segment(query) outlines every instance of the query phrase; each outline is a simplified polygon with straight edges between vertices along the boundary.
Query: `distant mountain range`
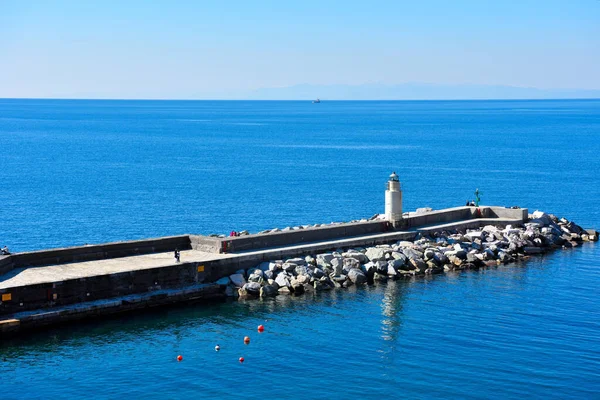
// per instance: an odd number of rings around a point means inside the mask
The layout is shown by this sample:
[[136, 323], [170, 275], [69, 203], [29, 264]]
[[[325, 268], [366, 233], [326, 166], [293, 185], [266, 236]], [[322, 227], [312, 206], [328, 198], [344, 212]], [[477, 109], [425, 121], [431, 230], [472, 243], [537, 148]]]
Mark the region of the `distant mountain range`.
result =
[[321, 85], [301, 84], [287, 87], [258, 89], [249, 93], [244, 98], [255, 100], [311, 100], [317, 98], [328, 100], [457, 100], [480, 99], [557, 99], [580, 98], [600, 98], [600, 90], [570, 89], [543, 89], [523, 87], [486, 85], [453, 85], [410, 83], [393, 85], [379, 84], [345, 85]]

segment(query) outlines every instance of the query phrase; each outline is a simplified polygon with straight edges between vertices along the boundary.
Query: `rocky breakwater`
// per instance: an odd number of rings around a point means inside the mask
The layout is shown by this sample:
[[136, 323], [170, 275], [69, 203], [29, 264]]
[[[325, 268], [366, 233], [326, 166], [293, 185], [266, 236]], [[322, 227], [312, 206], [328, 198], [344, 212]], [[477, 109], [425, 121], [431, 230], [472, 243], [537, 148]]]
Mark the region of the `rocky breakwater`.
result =
[[264, 262], [257, 266], [220, 279], [218, 283], [225, 286], [227, 295], [245, 297], [267, 297], [344, 288], [354, 285], [372, 284], [393, 279], [411, 278], [416, 276], [438, 274], [452, 271], [473, 270], [510, 263], [555, 249], [577, 247], [584, 241], [598, 241], [598, 232], [587, 231], [571, 221], [538, 211], [529, 215], [529, 221], [522, 226], [511, 226], [501, 227], [489, 225], [477, 230], [435, 232], [425, 235], [417, 234], [413, 241], [400, 241], [392, 244], [363, 248], [341, 249], [332, 252], [288, 259]]

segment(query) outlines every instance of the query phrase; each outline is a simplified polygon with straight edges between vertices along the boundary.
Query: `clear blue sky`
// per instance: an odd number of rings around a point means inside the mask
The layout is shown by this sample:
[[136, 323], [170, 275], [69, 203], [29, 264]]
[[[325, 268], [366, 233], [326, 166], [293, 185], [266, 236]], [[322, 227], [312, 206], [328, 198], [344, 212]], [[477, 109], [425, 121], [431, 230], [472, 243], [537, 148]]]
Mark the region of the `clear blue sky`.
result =
[[481, 84], [555, 88], [600, 89], [600, 0], [524, 0], [488, 1], [484, 0], [342, 1], [211, 1], [113, 0], [95, 1], [0, 1], [0, 97], [177, 98], [206, 98], [235, 97], [252, 89], [303, 84], [343, 84], [424, 82], [446, 84]]

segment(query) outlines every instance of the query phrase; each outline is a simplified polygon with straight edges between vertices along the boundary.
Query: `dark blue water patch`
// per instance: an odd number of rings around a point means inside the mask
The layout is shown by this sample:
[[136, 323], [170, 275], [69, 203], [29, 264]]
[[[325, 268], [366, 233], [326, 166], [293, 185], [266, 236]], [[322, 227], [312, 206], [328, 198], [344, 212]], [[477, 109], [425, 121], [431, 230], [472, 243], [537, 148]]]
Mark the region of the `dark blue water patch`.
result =
[[[518, 205], [560, 214], [586, 227], [600, 228], [600, 175], [600, 101], [321, 102], [237, 102], [0, 100], [0, 210], [0, 243], [18, 251], [187, 233], [225, 232], [349, 220], [383, 212], [383, 187], [391, 170], [397, 170], [403, 185], [405, 209], [462, 205], [479, 187], [485, 204]], [[415, 398], [595, 398], [600, 389], [600, 327], [596, 297], [600, 290], [600, 254], [597, 245], [590, 244], [534, 259], [528, 263], [297, 298], [279, 297], [273, 301], [233, 302], [165, 309], [55, 329], [0, 343], [0, 384], [7, 398], [96, 397], [188, 398], [192, 397], [365, 398], [388, 396]], [[264, 335], [255, 332], [258, 324], [267, 326]], [[241, 340], [248, 334], [252, 340], [248, 347]]]

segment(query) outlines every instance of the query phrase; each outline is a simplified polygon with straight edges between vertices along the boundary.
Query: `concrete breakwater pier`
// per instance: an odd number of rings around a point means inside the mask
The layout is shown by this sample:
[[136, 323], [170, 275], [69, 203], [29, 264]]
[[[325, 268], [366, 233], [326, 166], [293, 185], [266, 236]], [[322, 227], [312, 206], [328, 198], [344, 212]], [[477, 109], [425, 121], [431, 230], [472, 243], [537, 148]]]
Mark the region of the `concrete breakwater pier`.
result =
[[[232, 296], [266, 297], [332, 289], [428, 274], [489, 267], [519, 260], [554, 249], [580, 246], [581, 242], [598, 240], [598, 232], [583, 229], [571, 221], [538, 211], [530, 215], [526, 209], [485, 206], [468, 206], [439, 210], [424, 210], [418, 213], [402, 213], [400, 185], [394, 173], [388, 183], [385, 214], [368, 221], [305, 227], [236, 237], [213, 237], [189, 235], [30, 252], [0, 256], [0, 334], [9, 334], [61, 322], [173, 303]], [[181, 261], [177, 262], [173, 256], [174, 249], [180, 250]]]

